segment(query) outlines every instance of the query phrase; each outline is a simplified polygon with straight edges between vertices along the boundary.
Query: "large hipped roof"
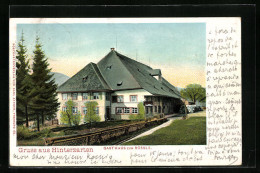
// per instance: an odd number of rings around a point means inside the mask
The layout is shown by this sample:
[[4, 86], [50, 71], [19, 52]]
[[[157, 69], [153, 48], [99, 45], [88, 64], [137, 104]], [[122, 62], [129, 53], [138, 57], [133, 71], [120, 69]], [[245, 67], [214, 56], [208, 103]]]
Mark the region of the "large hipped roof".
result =
[[[172, 85], [168, 81], [163, 78], [161, 80], [157, 80], [154, 76], [156, 74], [160, 74], [160, 69], [153, 69], [146, 65], [136, 61], [121, 54], [114, 50], [112, 50], [96, 64], [92, 63], [89, 64], [58, 88], [58, 92], [88, 91], [105, 90], [110, 90], [115, 91], [119, 90], [136, 89], [140, 89], [142, 88], [154, 95], [172, 97], [177, 98], [181, 98], [179, 91]], [[83, 79], [87, 77], [87, 79]]]

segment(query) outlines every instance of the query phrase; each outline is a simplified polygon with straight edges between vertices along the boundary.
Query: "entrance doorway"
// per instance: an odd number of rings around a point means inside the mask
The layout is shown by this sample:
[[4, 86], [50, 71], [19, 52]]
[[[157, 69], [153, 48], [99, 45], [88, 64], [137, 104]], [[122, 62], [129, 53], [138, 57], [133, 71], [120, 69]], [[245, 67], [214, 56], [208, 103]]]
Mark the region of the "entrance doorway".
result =
[[106, 120], [111, 120], [110, 110], [111, 110], [110, 106], [106, 106], [106, 110], [105, 114], [106, 116]]
[[152, 116], [153, 114], [153, 106], [145, 106], [146, 114], [148, 116]]

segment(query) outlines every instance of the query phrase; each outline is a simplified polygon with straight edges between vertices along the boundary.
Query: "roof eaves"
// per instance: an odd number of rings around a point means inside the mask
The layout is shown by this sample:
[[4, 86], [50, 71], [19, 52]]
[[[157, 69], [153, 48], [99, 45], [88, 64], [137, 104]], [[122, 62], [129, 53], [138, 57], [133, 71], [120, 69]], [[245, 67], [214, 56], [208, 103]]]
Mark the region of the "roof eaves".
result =
[[101, 89], [97, 90], [87, 90], [89, 91], [84, 90], [80, 90], [76, 91], [77, 90], [67, 91], [68, 90], [64, 91], [57, 91], [57, 93], [70, 93], [83, 92], [95, 92], [108, 91], [112, 91], [109, 89]]

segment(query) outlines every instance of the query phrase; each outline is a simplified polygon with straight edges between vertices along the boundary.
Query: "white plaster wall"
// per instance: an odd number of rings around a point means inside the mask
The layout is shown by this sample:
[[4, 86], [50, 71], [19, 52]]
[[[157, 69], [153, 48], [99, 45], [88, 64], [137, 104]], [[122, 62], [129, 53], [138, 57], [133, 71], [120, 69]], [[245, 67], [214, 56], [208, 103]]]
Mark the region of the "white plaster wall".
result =
[[[111, 94], [113, 95], [110, 96], [117, 96], [119, 95], [124, 97], [124, 102], [120, 103], [111, 103], [111, 118], [118, 119], [129, 119], [128, 116], [130, 115], [116, 115], [115, 109], [117, 108], [115, 107], [137, 107], [138, 103], [141, 102], [145, 101], [145, 100], [144, 96], [153, 95], [147, 91], [143, 89], [138, 89], [136, 90], [131, 90], [117, 91]], [[130, 102], [130, 95], [137, 95], [137, 102]]]
[[[101, 121], [105, 121], [105, 92], [101, 92], [103, 96], [98, 99], [93, 100], [95, 99], [90, 100], [90, 98], [89, 96], [87, 100], [83, 100], [82, 97], [82, 93], [78, 93], [78, 99], [76, 100], [72, 100], [76, 103], [76, 107], [78, 107], [78, 112], [79, 110], [82, 116], [81, 121], [82, 124], [84, 121], [83, 109], [85, 102], [89, 101], [96, 101], [98, 103], [99, 111], [99, 115], [101, 119]], [[59, 120], [59, 124], [61, 123], [60, 120], [60, 113], [62, 109], [62, 107], [65, 107], [65, 103], [70, 99], [72, 99], [71, 97], [71, 93], [68, 93], [68, 99], [66, 100], [62, 100], [62, 93], [58, 93], [58, 98], [60, 105], [59, 111], [57, 113], [57, 119]]]

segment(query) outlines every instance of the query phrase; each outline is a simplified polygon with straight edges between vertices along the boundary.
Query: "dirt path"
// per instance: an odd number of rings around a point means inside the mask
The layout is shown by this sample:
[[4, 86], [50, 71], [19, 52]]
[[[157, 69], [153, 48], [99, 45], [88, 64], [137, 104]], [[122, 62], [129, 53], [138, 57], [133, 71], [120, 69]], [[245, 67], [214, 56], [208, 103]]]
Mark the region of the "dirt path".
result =
[[168, 121], [160, 125], [145, 132], [125, 142], [128, 142], [132, 140], [134, 140], [141, 137], [149, 135], [158, 130], [164, 127], [166, 127], [170, 125], [173, 121], [177, 119], [181, 119], [182, 117], [183, 116], [175, 115], [171, 115], [169, 116], [168, 114]]

